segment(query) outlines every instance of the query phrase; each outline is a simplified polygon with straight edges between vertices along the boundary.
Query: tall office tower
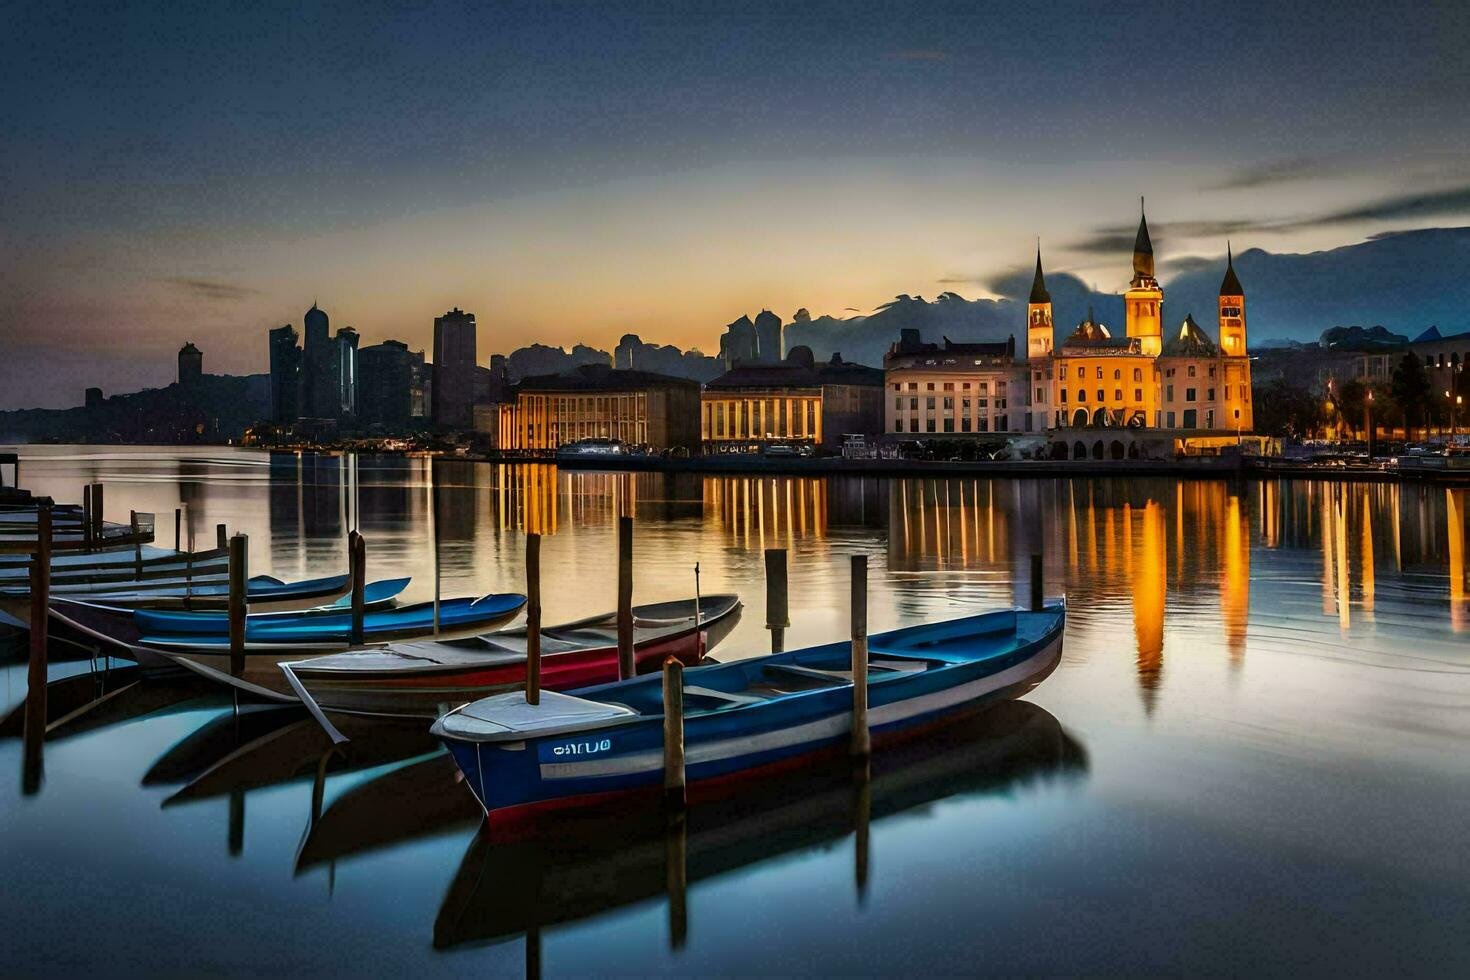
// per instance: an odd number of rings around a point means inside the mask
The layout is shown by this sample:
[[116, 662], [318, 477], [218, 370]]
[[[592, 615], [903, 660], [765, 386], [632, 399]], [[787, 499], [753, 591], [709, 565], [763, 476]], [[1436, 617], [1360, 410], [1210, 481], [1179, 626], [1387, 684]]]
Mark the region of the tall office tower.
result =
[[335, 418], [339, 413], [340, 396], [335, 359], [335, 346], [329, 334], [329, 317], [314, 304], [304, 317], [305, 337], [302, 378], [302, 416], [314, 418]]
[[334, 416], [338, 418], [355, 416], [357, 412], [357, 363], [359, 336], [355, 329], [348, 327], [340, 328], [333, 340], [333, 380], [337, 398]]
[[379, 424], [394, 430], [406, 428], [412, 419], [415, 375], [415, 356], [403, 342], [388, 339], [380, 344], [362, 348], [358, 353], [358, 418], [365, 425]]
[[298, 335], [294, 327], [290, 324], [269, 331], [269, 341], [271, 420], [279, 425], [291, 424], [301, 417], [302, 352], [298, 344]]
[[774, 364], [782, 361], [785, 357], [784, 340], [784, 328], [781, 318], [769, 310], [762, 310], [756, 317], [753, 324], [756, 334], [758, 360], [762, 363]]
[[433, 424], [440, 429], [467, 429], [471, 426], [475, 386], [475, 365], [477, 353], [476, 324], [474, 314], [461, 311], [457, 307], [436, 319], [434, 326], [432, 402]]
[[177, 380], [180, 385], [192, 385], [197, 383], [202, 376], [202, 351], [192, 342], [187, 342], [179, 351], [177, 357]]

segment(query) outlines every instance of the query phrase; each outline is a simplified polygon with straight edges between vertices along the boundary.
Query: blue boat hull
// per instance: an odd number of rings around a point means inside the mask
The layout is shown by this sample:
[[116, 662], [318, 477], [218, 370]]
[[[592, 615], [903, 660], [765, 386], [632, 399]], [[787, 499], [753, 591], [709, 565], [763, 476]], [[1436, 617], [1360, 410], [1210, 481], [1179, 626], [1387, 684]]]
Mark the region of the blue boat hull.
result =
[[[662, 716], [654, 715], [580, 734], [531, 737], [519, 742], [482, 742], [444, 738], [470, 788], [487, 812], [501, 821], [539, 808], [581, 805], [603, 797], [660, 790], [663, 777]], [[847, 751], [851, 732], [852, 687], [848, 685], [772, 702], [755, 711], [714, 711], [685, 717], [686, 778], [692, 798], [726, 783], [801, 763], [814, 756]], [[874, 744], [903, 738], [993, 702], [1022, 696], [1052, 673], [1061, 656], [1064, 616], [1055, 612], [1056, 627], [1035, 641], [1016, 645], [1012, 651], [967, 662], [949, 662], [939, 669], [890, 678], [869, 685], [869, 725]], [[850, 646], [845, 642], [760, 660], [764, 662], [843, 657]], [[593, 700], [618, 701], [618, 683], [569, 693]], [[686, 673], [686, 689], [698, 679], [698, 670]], [[985, 617], [972, 617], [952, 625], [978, 622]]]

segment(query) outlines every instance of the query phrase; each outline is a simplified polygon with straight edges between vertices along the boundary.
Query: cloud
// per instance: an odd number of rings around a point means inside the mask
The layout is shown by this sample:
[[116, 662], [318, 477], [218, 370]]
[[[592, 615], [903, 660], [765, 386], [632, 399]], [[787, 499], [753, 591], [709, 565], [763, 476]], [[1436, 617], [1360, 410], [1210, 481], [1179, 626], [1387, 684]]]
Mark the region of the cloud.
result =
[[[1244, 233], [1276, 230], [1278, 226], [1248, 219], [1233, 219], [1211, 220], [1206, 219], [1150, 224], [1151, 237], [1157, 253], [1161, 241], [1172, 238], [1191, 239], [1223, 239]], [[1137, 231], [1136, 226], [1106, 226], [1095, 229], [1093, 235], [1068, 245], [1069, 250], [1099, 255], [1131, 252]]]
[[1296, 220], [1285, 226], [1295, 229], [1321, 227], [1363, 221], [1415, 219], [1450, 216], [1470, 213], [1470, 185], [1461, 185], [1432, 193], [1402, 195], [1384, 198], [1357, 207]]
[[1329, 171], [1329, 164], [1319, 158], [1304, 156], [1298, 156], [1240, 168], [1222, 182], [1206, 189], [1217, 190], [1250, 189], [1269, 185], [1322, 176]]
[[184, 277], [165, 277], [163, 282], [197, 299], [208, 301], [233, 302], [255, 295], [259, 295], [261, 291], [254, 288], [222, 281]]
[[891, 56], [900, 60], [919, 62], [940, 62], [947, 61], [950, 57], [948, 53], [942, 50], [934, 49], [908, 49], [894, 52]]

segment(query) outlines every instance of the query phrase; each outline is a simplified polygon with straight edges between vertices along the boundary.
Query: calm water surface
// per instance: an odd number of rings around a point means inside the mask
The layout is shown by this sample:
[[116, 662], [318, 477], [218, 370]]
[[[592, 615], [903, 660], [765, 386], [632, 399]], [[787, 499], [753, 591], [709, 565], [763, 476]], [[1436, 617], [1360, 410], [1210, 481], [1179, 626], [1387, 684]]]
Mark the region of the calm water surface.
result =
[[[612, 609], [615, 603], [615, 516], [636, 515], [635, 602], [692, 595], [697, 560], [704, 592], [740, 592], [745, 614], [715, 654], [725, 658], [766, 652], [762, 548], [789, 547], [792, 618], [787, 648], [844, 635], [849, 554], [869, 555], [874, 631], [1025, 600], [1028, 554], [1044, 552], [1047, 581], [1071, 603], [1063, 665], [1025, 701], [875, 760], [871, 790], [859, 793], [842, 772], [817, 770], [692, 815], [682, 835], [649, 820], [570, 828], [553, 842], [488, 840], [450, 762], [418, 725], [358, 724], [344, 756], [325, 756], [322, 736], [293, 709], [235, 711], [227, 697], [187, 684], [138, 684], [121, 664], [60, 659], [51, 665], [53, 726], [41, 773], [26, 768], [14, 718], [0, 732], [0, 907], [7, 974], [342, 973], [872, 973], [1284, 971], [1460, 973], [1470, 970], [1470, 844], [1470, 603], [1466, 596], [1464, 490], [1283, 481], [807, 479], [594, 474], [396, 458], [271, 456], [253, 451], [28, 449], [21, 479], [36, 492], [79, 501], [84, 482], [105, 482], [109, 519], [156, 512], [160, 544], [172, 545], [173, 509], [185, 507], [184, 537], [207, 547], [219, 522], [250, 534], [251, 571], [293, 577], [343, 571], [347, 530], [361, 528], [373, 576], [413, 575], [409, 599], [432, 595], [436, 536], [444, 595], [521, 590], [523, 530], [542, 530], [545, 623]], [[0, 652], [0, 698], [8, 711], [26, 697], [23, 646]], [[682, 853], [687, 888], [669, 887], [670, 856]]]

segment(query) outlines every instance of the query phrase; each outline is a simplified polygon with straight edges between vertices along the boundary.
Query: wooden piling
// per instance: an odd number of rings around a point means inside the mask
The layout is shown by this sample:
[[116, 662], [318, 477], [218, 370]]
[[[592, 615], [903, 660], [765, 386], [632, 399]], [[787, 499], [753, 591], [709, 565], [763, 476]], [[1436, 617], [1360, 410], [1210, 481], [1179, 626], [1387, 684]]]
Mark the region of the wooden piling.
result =
[[617, 632], [619, 679], [627, 679], [633, 677], [636, 671], [633, 648], [632, 581], [633, 555], [633, 517], [621, 515], [618, 520], [618, 557]]
[[871, 747], [867, 707], [868, 642], [867, 625], [867, 555], [853, 555], [851, 560], [851, 660], [853, 687], [851, 754], [855, 759], [866, 759], [871, 754]]
[[94, 547], [100, 547], [104, 543], [105, 505], [104, 486], [101, 482], [92, 484], [91, 540]]
[[230, 669], [232, 675], [239, 676], [244, 670], [248, 571], [248, 536], [238, 532], [228, 542], [229, 591], [228, 600], [228, 615], [230, 646]]
[[771, 631], [771, 653], [778, 653], [784, 651], [784, 629], [790, 626], [789, 615], [787, 561], [787, 550], [783, 548], [770, 548], [765, 550], [766, 596], [766, 628]]
[[541, 672], [540, 631], [541, 627], [540, 574], [540, 554], [541, 534], [529, 532], [526, 536], [526, 551], [525, 564], [526, 580], [527, 666], [526, 699], [529, 704], [535, 705], [540, 704]]
[[216, 525], [217, 548], [222, 550], [228, 548], [228, 540], [226, 524], [220, 523]]
[[1032, 554], [1030, 560], [1031, 569], [1030, 582], [1030, 610], [1035, 611], [1041, 611], [1044, 605], [1044, 585], [1043, 556], [1039, 554]]
[[664, 797], [666, 806], [673, 810], [682, 810], [686, 803], [685, 747], [683, 709], [683, 664], [671, 656], [663, 665], [664, 746]]
[[30, 635], [26, 701], [24, 710], [22, 787], [25, 794], [30, 795], [38, 791], [41, 783], [43, 750], [47, 717], [47, 695], [50, 569], [52, 541], [52, 502], [50, 498], [39, 498], [37, 502], [37, 550], [32, 556], [30, 571]]
[[93, 504], [92, 496], [93, 484], [88, 484], [83, 487], [82, 506], [82, 541], [84, 550], [89, 551], [93, 550], [94, 545], [92, 532], [93, 524], [92, 518]]
[[181, 536], [182, 528], [182, 508], [175, 508], [174, 517], [174, 528], [175, 532], [174, 536], [175, 552], [182, 551], [182, 540]]
[[354, 530], [349, 533], [349, 566], [351, 586], [351, 613], [352, 617], [350, 643], [355, 646], [360, 646], [364, 643], [365, 625], [365, 577], [366, 573], [365, 540], [359, 532]]
[[130, 529], [132, 537], [135, 556], [135, 579], [141, 582], [143, 575], [143, 560], [139, 518], [136, 510], [130, 510]]

